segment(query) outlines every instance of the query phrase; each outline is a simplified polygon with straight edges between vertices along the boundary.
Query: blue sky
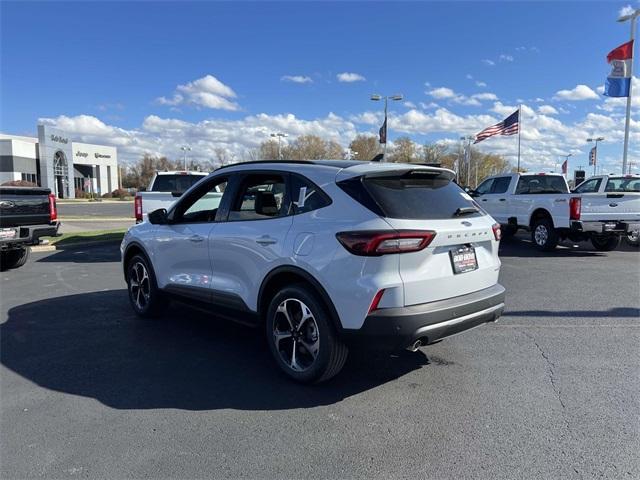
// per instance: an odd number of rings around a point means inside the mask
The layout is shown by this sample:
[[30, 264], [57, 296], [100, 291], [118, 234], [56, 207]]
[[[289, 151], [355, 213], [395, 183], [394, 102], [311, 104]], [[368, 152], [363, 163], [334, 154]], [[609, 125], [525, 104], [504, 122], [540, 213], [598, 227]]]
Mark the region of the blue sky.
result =
[[[552, 167], [561, 153], [574, 153], [576, 166], [587, 162], [586, 136], [601, 135], [608, 139], [600, 148], [600, 159], [607, 170], [621, 163], [624, 102], [607, 100], [599, 94], [609, 69], [605, 59], [607, 52], [628, 39], [628, 27], [614, 21], [625, 2], [374, 2], [262, 2], [256, 3], [156, 2], [2, 2], [0, 9], [2, 61], [0, 130], [5, 133], [34, 134], [38, 120], [68, 129], [76, 139], [117, 145], [122, 159], [133, 160], [145, 151], [177, 157], [181, 144], [192, 144], [194, 156], [211, 158], [219, 147], [240, 160], [272, 131], [284, 131], [292, 136], [312, 132], [347, 144], [356, 132], [376, 132], [381, 120], [380, 105], [369, 101], [369, 93], [403, 93], [406, 100], [393, 105], [390, 121], [390, 139], [407, 134], [417, 142], [454, 141], [462, 134], [472, 134], [509, 114], [518, 103], [524, 103], [523, 162], [531, 168]], [[491, 139], [479, 144], [484, 150], [505, 154], [513, 160], [515, 137]], [[640, 122], [632, 130], [631, 160], [640, 160]]]

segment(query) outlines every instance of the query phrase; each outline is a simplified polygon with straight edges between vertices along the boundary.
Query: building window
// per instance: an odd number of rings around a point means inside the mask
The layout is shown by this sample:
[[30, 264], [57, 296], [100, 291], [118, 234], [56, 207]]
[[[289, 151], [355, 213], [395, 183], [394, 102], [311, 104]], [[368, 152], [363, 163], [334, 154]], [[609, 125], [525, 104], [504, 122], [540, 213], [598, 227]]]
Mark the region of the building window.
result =
[[37, 184], [37, 179], [36, 174], [28, 173], [21, 173], [21, 179], [22, 181], [26, 181], [35, 184]]

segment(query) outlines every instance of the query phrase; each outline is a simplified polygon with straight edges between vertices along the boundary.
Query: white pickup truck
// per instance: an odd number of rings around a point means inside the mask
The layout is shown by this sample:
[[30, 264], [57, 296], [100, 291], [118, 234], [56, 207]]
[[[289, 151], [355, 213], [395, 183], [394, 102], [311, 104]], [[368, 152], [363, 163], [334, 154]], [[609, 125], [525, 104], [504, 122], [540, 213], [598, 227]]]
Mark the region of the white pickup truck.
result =
[[533, 173], [496, 175], [485, 179], [476, 189], [469, 192], [484, 210], [489, 212], [503, 227], [503, 236], [514, 235], [519, 228], [531, 231], [532, 241], [543, 250], [553, 250], [560, 239], [569, 239], [575, 242], [589, 240], [598, 251], [609, 251], [618, 247], [622, 235], [640, 229], [640, 196], [637, 192], [640, 182], [640, 176], [603, 176], [591, 178], [581, 184], [574, 192], [570, 192], [565, 178], [558, 174]]
[[158, 209], [164, 208], [168, 210], [175, 201], [187, 190], [193, 185], [209, 174], [205, 172], [193, 171], [162, 171], [155, 174], [146, 190], [138, 192], [135, 197], [134, 204], [134, 211], [136, 224], [146, 220], [148, 213]]

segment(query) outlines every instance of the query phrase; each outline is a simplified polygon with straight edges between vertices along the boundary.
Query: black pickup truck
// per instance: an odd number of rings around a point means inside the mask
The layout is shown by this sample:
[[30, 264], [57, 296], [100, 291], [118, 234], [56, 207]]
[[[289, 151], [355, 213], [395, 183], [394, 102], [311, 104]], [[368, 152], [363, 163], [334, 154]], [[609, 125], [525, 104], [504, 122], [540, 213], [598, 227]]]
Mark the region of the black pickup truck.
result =
[[0, 271], [20, 267], [26, 263], [30, 250], [29, 245], [37, 245], [43, 236], [56, 236], [59, 225], [57, 218], [56, 199], [49, 189], [36, 187], [8, 187], [2, 186], [0, 190]]

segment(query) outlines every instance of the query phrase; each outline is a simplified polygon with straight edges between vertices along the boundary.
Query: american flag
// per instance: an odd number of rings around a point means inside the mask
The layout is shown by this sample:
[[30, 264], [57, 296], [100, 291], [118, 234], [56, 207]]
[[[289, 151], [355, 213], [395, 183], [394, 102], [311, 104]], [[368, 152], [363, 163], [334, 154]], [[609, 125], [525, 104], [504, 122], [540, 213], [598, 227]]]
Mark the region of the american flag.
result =
[[477, 134], [475, 138], [474, 144], [484, 140], [495, 135], [513, 135], [519, 133], [519, 116], [520, 110], [518, 109], [504, 120], [496, 124], [486, 128]]

